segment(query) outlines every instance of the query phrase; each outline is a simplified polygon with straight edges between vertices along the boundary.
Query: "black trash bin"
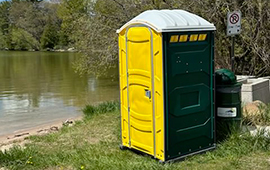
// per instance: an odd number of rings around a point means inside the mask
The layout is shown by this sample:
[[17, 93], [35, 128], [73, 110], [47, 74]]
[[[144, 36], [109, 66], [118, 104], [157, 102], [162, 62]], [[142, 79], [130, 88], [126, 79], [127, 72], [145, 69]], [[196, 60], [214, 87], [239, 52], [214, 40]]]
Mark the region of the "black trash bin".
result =
[[215, 74], [216, 86], [216, 130], [217, 140], [221, 141], [234, 131], [236, 131], [240, 130], [241, 122], [242, 118], [241, 97], [241, 88], [242, 84], [238, 82], [237, 82], [235, 74], [231, 71], [227, 69], [218, 69], [220, 70], [216, 70]]

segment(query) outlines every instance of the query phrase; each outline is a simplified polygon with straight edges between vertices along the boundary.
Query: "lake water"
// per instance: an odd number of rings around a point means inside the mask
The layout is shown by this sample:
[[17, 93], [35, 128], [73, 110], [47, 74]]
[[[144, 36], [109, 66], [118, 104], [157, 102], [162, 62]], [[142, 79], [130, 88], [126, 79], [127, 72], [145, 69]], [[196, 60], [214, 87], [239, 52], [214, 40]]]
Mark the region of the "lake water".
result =
[[93, 104], [104, 101], [114, 100], [118, 100], [119, 95], [117, 73], [116, 69], [111, 71], [106, 77], [96, 78], [93, 76], [80, 76], [74, 72], [72, 66], [74, 61], [78, 58], [79, 54], [75, 53], [38, 52], [6, 52], [0, 51], [0, 135], [3, 135], [16, 132], [25, 129], [45, 124], [78, 116], [82, 114], [81, 109], [87, 104]]

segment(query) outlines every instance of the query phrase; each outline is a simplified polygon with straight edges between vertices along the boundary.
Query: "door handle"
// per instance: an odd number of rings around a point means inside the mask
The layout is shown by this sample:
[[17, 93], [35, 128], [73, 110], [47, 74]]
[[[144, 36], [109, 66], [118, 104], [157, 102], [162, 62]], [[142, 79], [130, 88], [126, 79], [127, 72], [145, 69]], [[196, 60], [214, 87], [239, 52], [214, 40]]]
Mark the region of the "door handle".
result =
[[151, 91], [146, 89], [145, 90], [145, 96], [149, 98], [150, 100], [151, 98]]

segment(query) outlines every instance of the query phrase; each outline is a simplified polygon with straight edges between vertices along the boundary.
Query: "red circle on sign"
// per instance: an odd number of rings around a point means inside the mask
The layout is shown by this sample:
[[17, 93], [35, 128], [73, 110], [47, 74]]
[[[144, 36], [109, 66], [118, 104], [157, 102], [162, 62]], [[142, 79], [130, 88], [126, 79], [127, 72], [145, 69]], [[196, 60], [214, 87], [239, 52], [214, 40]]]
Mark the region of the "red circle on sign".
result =
[[239, 17], [238, 14], [235, 13], [231, 15], [230, 18], [230, 22], [231, 24], [235, 24], [239, 21]]

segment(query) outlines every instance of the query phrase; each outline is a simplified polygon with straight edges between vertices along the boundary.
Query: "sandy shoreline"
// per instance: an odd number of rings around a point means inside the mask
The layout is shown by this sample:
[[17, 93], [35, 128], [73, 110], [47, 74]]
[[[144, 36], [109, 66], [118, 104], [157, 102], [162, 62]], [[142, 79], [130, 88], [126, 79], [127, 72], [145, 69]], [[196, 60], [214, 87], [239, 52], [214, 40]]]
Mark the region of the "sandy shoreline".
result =
[[38, 126], [33, 127], [26, 129], [22, 129], [10, 134], [2, 135], [0, 137], [0, 152], [1, 150], [3, 151], [12, 147], [14, 143], [18, 143], [20, 145], [25, 143], [24, 141], [26, 137], [28, 137], [34, 135], [42, 135], [58, 131], [63, 125], [63, 124], [70, 125], [74, 124], [74, 121], [81, 120], [83, 116], [82, 115], [75, 117], [71, 117], [67, 119], [62, 119]]

